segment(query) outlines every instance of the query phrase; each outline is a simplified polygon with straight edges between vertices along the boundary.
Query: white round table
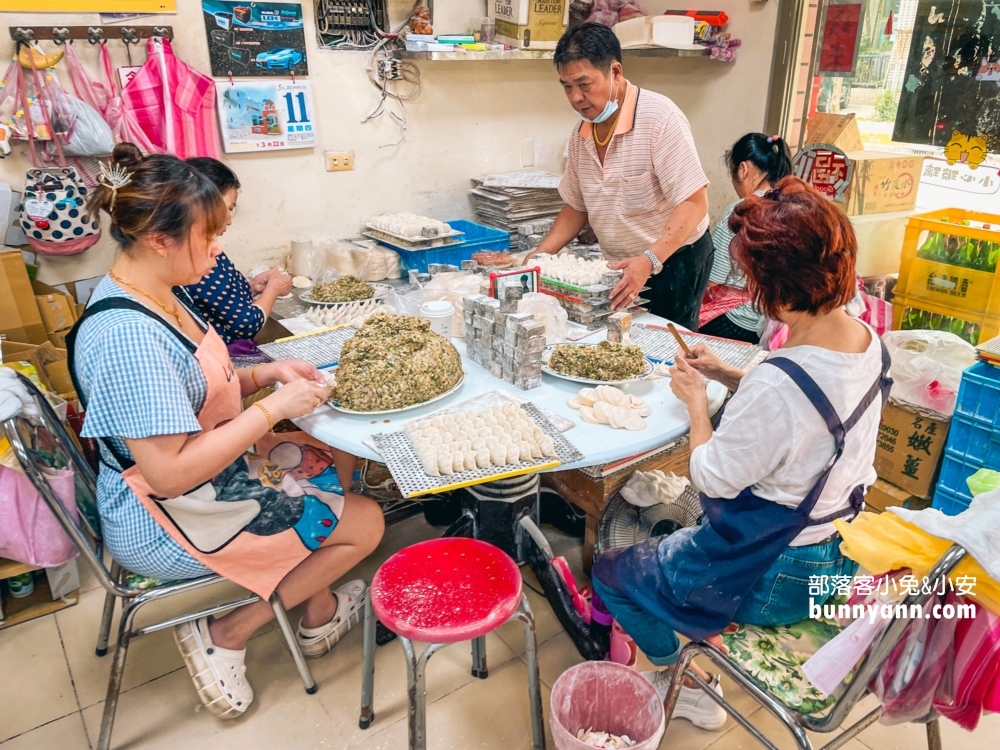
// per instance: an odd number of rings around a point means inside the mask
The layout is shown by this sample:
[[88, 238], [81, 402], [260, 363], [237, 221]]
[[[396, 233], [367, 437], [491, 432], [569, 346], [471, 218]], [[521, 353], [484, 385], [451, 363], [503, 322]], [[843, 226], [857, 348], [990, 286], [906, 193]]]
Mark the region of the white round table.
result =
[[[382, 458], [363, 442], [373, 434], [400, 430], [410, 420], [420, 418], [494, 390], [505, 391], [576, 423], [564, 436], [585, 456], [579, 461], [557, 467], [559, 471], [608, 463], [652, 450], [688, 433], [690, 422], [686, 407], [672, 395], [667, 377], [618, 386], [623, 390], [645, 400], [652, 409], [652, 415], [646, 419], [647, 427], [641, 431], [616, 430], [606, 425], [594, 425], [584, 422], [578, 413], [567, 405], [567, 400], [585, 386], [543, 373], [541, 387], [524, 391], [491, 375], [488, 371], [467, 358], [464, 341], [454, 337], [453, 342], [462, 357], [466, 378], [461, 388], [447, 397], [428, 405], [392, 414], [361, 416], [338, 412], [328, 405], [321, 406], [311, 415], [294, 420], [296, 425], [315, 438], [331, 446], [360, 457], [378, 461]], [[709, 412], [714, 414], [721, 406], [728, 392], [723, 385], [709, 381], [708, 386]], [[580, 343], [596, 343], [607, 336], [602, 329]], [[667, 323], [663, 319], [647, 314], [640, 322], [661, 325]]]

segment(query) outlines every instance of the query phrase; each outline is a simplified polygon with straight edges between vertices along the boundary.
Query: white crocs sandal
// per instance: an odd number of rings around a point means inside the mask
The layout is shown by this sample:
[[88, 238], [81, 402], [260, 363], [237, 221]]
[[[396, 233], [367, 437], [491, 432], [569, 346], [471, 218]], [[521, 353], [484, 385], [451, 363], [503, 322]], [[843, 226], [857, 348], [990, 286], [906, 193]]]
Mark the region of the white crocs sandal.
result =
[[218, 647], [212, 642], [208, 627], [208, 617], [174, 626], [175, 640], [201, 701], [210, 712], [222, 719], [233, 719], [242, 716], [254, 699], [253, 691], [245, 676], [245, 649], [237, 651]]
[[317, 628], [305, 628], [300, 621], [296, 635], [296, 639], [304, 656], [312, 658], [322, 656], [329, 652], [349, 630], [360, 622], [367, 585], [363, 580], [353, 580], [332, 591], [338, 602], [337, 613], [330, 622]]

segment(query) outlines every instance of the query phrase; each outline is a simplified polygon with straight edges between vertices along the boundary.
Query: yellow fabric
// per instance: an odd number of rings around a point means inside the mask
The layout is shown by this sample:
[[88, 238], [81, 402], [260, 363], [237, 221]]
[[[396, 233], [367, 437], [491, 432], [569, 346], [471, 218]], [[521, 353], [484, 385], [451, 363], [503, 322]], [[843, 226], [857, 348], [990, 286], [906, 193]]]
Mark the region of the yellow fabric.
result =
[[[849, 524], [840, 519], [833, 522], [844, 540], [840, 546], [841, 552], [871, 573], [878, 574], [901, 568], [909, 568], [914, 576], [920, 579], [927, 575], [943, 554], [952, 546], [953, 542], [934, 536], [890, 513], [879, 514], [863, 512]], [[975, 579], [974, 600], [1000, 616], [1000, 584], [989, 576], [978, 562], [971, 556], [966, 556], [952, 572], [951, 579], [967, 575]]]

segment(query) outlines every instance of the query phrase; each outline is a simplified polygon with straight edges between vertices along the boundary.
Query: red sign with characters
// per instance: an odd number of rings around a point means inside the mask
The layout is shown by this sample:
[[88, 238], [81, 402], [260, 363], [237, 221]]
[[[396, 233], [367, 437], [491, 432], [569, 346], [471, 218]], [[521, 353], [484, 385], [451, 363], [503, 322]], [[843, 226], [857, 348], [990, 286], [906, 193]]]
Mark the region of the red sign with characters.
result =
[[837, 147], [826, 144], [811, 144], [800, 151], [792, 161], [793, 173], [832, 200], [844, 202], [844, 193], [850, 183], [853, 167], [847, 155]]

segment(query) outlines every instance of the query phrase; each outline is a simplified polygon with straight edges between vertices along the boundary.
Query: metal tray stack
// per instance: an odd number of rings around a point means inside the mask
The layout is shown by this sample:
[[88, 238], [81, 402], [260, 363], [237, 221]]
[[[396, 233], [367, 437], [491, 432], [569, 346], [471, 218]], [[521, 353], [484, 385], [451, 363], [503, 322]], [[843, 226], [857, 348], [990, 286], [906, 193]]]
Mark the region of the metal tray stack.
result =
[[564, 204], [558, 192], [558, 186], [561, 179], [560, 175], [539, 171], [523, 171], [510, 173], [489, 175], [473, 180], [473, 188], [469, 193], [478, 218], [485, 224], [509, 232], [511, 236], [511, 248], [519, 248], [518, 226], [535, 220], [554, 217], [562, 208]]

